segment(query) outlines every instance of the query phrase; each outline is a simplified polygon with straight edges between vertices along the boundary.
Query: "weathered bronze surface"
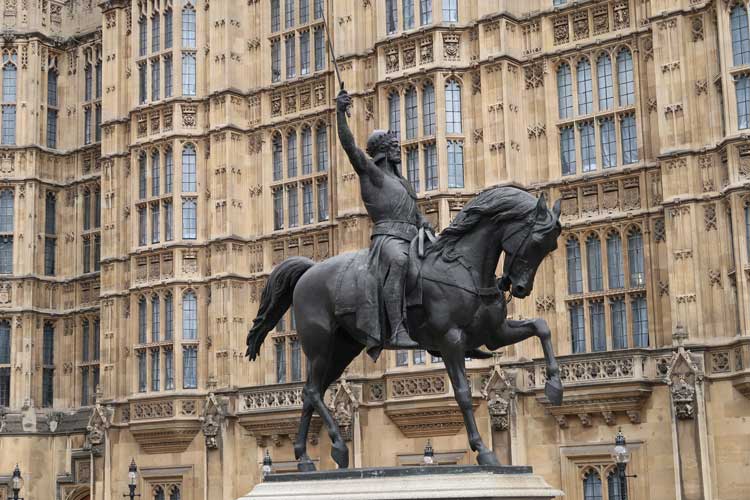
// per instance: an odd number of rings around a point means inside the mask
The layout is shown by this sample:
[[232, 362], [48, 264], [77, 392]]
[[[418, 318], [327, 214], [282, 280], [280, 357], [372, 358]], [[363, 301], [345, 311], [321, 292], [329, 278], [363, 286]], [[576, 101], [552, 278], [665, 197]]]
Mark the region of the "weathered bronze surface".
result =
[[[367, 154], [357, 147], [346, 120], [346, 112], [352, 101], [344, 90], [336, 100], [339, 139], [359, 177], [363, 202], [374, 224], [370, 249], [339, 255], [318, 263], [303, 257], [288, 258], [273, 270], [263, 291], [259, 311], [247, 339], [247, 355], [252, 361], [258, 356], [262, 342], [293, 303], [298, 335], [309, 364], [301, 421], [294, 448], [301, 472], [315, 469], [306, 451], [307, 435], [313, 412], [317, 411], [332, 435], [332, 457], [341, 468], [348, 467], [348, 449], [322, 395], [364, 348], [375, 358], [383, 348], [423, 348], [442, 355], [467, 431], [470, 444], [480, 465], [500, 465], [494, 453], [484, 444], [477, 429], [465, 367], [465, 355], [482, 347], [493, 350], [536, 336], [541, 340], [547, 367], [546, 397], [555, 405], [562, 401], [562, 387], [552, 345], [550, 329], [544, 319], [508, 320], [504, 291], [517, 298], [527, 297], [532, 291], [535, 274], [544, 257], [556, 248], [561, 229], [559, 201], [549, 210], [543, 195], [538, 199], [521, 189], [505, 186], [486, 190], [471, 200], [431, 245], [417, 240], [431, 229], [417, 209], [414, 191], [400, 173], [400, 147], [398, 141], [385, 131], [375, 131], [368, 140]], [[495, 277], [500, 256], [505, 253], [502, 278]]]

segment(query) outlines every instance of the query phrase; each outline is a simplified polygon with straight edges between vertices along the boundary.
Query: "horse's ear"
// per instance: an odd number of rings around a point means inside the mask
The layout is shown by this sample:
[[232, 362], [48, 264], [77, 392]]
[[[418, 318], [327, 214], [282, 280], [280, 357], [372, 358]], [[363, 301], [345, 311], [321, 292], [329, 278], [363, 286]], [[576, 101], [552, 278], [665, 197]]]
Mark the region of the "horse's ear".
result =
[[561, 199], [559, 199], [554, 203], [553, 208], [553, 213], [555, 217], [555, 219], [559, 221], [561, 213]]
[[544, 216], [547, 212], [547, 208], [546, 199], [544, 193], [542, 193], [539, 198], [538, 201], [536, 208], [537, 214], [537, 218], [541, 217], [539, 216]]

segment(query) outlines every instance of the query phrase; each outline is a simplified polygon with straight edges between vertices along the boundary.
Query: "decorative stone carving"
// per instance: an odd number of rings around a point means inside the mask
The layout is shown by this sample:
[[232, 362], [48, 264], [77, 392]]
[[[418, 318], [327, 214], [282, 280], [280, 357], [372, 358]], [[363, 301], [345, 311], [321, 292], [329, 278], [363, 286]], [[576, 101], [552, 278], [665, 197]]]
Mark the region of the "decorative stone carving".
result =
[[86, 427], [86, 437], [87, 441], [90, 446], [97, 446], [102, 444], [106, 430], [110, 427], [114, 411], [112, 407], [108, 406], [104, 406], [97, 402], [92, 410], [92, 413]]
[[727, 373], [731, 372], [730, 357], [729, 351], [718, 351], [710, 353], [711, 365], [711, 373]]
[[629, 0], [622, 0], [615, 3], [613, 9], [613, 19], [614, 29], [617, 30], [629, 27], [630, 25]]
[[12, 299], [12, 284], [9, 282], [0, 282], [0, 305], [6, 305], [11, 303]]
[[398, 49], [394, 47], [391, 47], [386, 50], [386, 73], [398, 71], [399, 67], [399, 60]]
[[560, 16], [553, 19], [553, 26], [554, 44], [558, 45], [570, 42], [569, 41], [569, 24], [568, 15], [563, 15], [565, 16]]
[[448, 61], [458, 61], [460, 58], [460, 35], [452, 33], [443, 33], [443, 39], [444, 59]]
[[607, 5], [601, 5], [603, 6], [596, 7], [593, 11], [593, 34], [596, 35], [605, 33], [609, 31], [609, 9]]
[[573, 26], [574, 40], [578, 40], [588, 38], [590, 34], [589, 31], [589, 25], [588, 10], [584, 10], [574, 14], [572, 18]]
[[666, 234], [665, 223], [663, 218], [659, 218], [654, 220], [654, 226], [653, 230], [654, 238], [655, 242], [666, 242]]
[[200, 418], [201, 424], [201, 429], [205, 438], [205, 444], [207, 449], [218, 449], [220, 441], [220, 431], [223, 420], [227, 413], [226, 407], [228, 403], [221, 397], [210, 393], [206, 399], [204, 406], [203, 412]]
[[704, 222], [706, 231], [717, 230], [717, 221], [716, 208], [715, 204], [709, 204], [704, 207]]
[[721, 269], [710, 269], [708, 272], [709, 284], [714, 287], [722, 288], [721, 275]]
[[683, 420], [694, 418], [697, 404], [696, 397], [697, 392], [696, 387], [702, 384], [704, 374], [699, 356], [693, 354], [681, 345], [673, 354], [666, 373], [665, 378], [670, 388], [674, 413], [677, 419]]
[[690, 19], [692, 35], [692, 41], [696, 42], [700, 40], [704, 40], [704, 26], [702, 13], [691, 18]]
[[139, 402], [133, 404], [133, 412], [131, 410], [132, 420], [138, 420], [157, 419], [170, 418], [174, 416], [174, 406], [172, 401], [155, 401], [151, 402]]
[[359, 404], [361, 396], [361, 388], [353, 386], [342, 377], [332, 393], [331, 404], [329, 405], [332, 411], [333, 416], [338, 425], [343, 438], [347, 441], [351, 441], [353, 438], [354, 425], [356, 420], [355, 416], [358, 411]]
[[415, 44], [412, 42], [407, 44], [402, 47], [402, 53], [403, 65], [404, 69], [410, 68], [416, 66], [416, 49]]
[[369, 385], [369, 401], [383, 401], [385, 398], [385, 385], [381, 382], [374, 382]]
[[433, 62], [434, 58], [433, 53], [433, 41], [432, 36], [428, 36], [430, 37], [423, 38], [420, 43], [420, 63], [424, 64]]
[[196, 127], [197, 123], [196, 115], [197, 113], [197, 106], [195, 105], [181, 104], [181, 110], [183, 122], [183, 126], [187, 128], [192, 128]]
[[525, 81], [525, 88], [528, 89], [535, 88], [543, 86], [544, 80], [544, 67], [542, 63], [535, 63], [528, 66], [524, 67]]
[[505, 431], [509, 429], [510, 425], [512, 403], [516, 395], [515, 380], [517, 375], [515, 372], [509, 373], [504, 370], [496, 363], [492, 369], [485, 385], [482, 390], [482, 395], [486, 399], [493, 430], [498, 431]]
[[397, 378], [391, 381], [391, 393], [394, 398], [399, 398], [437, 394], [443, 394], [447, 393], [447, 387], [445, 379], [442, 375], [428, 375], [426, 376], [413, 376]]

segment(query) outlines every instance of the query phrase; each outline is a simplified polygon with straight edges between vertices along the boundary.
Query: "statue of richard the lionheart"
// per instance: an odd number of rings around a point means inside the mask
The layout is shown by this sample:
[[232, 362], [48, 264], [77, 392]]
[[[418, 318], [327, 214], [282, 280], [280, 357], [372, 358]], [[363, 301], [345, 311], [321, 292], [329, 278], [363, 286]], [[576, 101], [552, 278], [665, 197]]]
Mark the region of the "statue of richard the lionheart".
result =
[[417, 208], [417, 197], [411, 185], [401, 174], [401, 149], [398, 138], [391, 132], [376, 129], [367, 140], [366, 153], [357, 147], [347, 120], [347, 111], [351, 105], [351, 96], [343, 88], [336, 99], [338, 135], [342, 146], [359, 178], [361, 194], [368, 214], [374, 224], [372, 232], [368, 263], [368, 268], [376, 279], [381, 295], [377, 303], [384, 305], [387, 324], [380, 324], [379, 318], [384, 317], [381, 310], [360, 311], [357, 324], [366, 325], [369, 336], [379, 337], [384, 348], [413, 348], [418, 346], [410, 337], [407, 328], [404, 293], [410, 243], [417, 235], [420, 227], [432, 234], [433, 230]]

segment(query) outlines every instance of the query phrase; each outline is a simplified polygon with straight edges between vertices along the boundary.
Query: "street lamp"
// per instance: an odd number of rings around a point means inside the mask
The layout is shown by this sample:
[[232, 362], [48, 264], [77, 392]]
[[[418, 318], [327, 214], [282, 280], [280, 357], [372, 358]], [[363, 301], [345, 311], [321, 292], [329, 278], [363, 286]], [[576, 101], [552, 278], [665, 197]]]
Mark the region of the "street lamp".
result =
[[269, 453], [268, 449], [266, 449], [264, 454], [262, 466], [262, 473], [264, 477], [272, 473], [272, 466], [273, 465], [271, 457]]
[[140, 497], [141, 495], [135, 493], [137, 482], [137, 465], [132, 457], [131, 462], [129, 468], [128, 477], [128, 481], [129, 493], [123, 495], [123, 497], [129, 497], [130, 500], [133, 500], [136, 496]]
[[23, 500], [23, 498], [19, 497], [19, 493], [24, 483], [18, 464], [17, 464], [13, 472], [12, 477], [12, 482], [13, 500]]
[[619, 491], [619, 500], [627, 500], [628, 496], [627, 485], [627, 477], [638, 477], [635, 475], [626, 475], [626, 468], [631, 458], [631, 454], [626, 445], [626, 441], [621, 429], [619, 428], [615, 440], [615, 446], [612, 452], [612, 457], [617, 467]]
[[429, 439], [428, 439], [426, 444], [424, 448], [423, 457], [423, 465], [434, 465], [434, 452], [433, 448]]

